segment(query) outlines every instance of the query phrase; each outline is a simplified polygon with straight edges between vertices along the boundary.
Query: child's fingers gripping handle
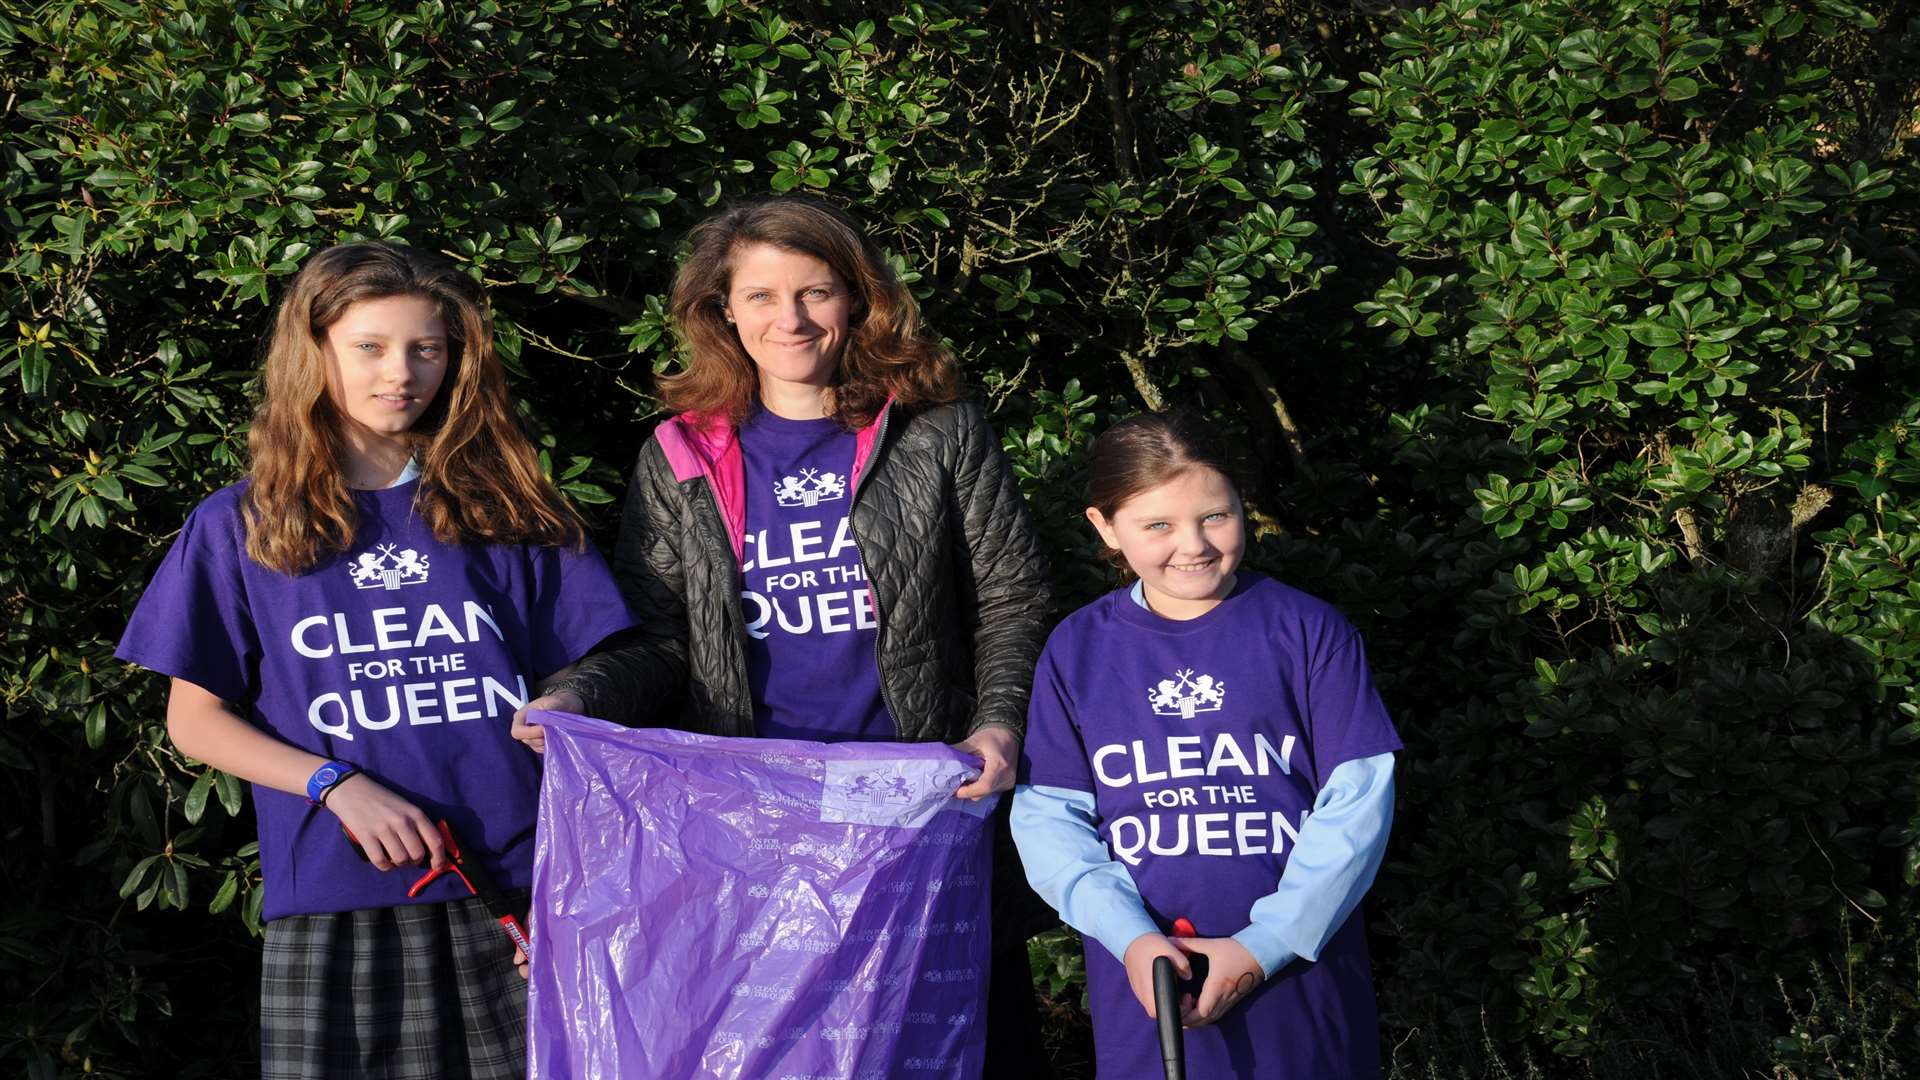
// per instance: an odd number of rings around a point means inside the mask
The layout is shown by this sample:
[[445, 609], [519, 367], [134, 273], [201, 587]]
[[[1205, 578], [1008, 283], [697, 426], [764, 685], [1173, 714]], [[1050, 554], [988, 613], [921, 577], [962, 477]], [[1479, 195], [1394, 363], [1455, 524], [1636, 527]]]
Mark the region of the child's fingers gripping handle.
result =
[[357, 773], [340, 782], [329, 795], [324, 807], [336, 815], [349, 836], [378, 870], [386, 871], [401, 865], [421, 863], [430, 859], [437, 866], [448, 860], [444, 840], [432, 820], [409, 801], [391, 792], [364, 773]]
[[1178, 976], [1171, 958], [1161, 955], [1153, 960], [1153, 980], [1156, 1020], [1164, 1073], [1167, 1080], [1185, 1080], [1184, 1045], [1180, 1013]]
[[375, 839], [386, 847], [392, 865], [426, 865], [437, 868], [449, 862], [445, 839], [431, 819], [411, 803], [394, 796], [396, 804], [392, 818], [382, 827], [374, 830]]

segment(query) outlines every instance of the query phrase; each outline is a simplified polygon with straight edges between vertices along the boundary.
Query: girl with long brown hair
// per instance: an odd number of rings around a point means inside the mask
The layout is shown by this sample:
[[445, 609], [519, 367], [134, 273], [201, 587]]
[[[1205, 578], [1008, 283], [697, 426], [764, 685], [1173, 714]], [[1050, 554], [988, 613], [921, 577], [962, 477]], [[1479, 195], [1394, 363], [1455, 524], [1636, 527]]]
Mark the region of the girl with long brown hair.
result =
[[[509, 892], [529, 887], [539, 767], [509, 735], [512, 716], [539, 684], [633, 621], [603, 562], [586, 542], [580, 520], [545, 477], [513, 414], [485, 297], [473, 280], [434, 254], [383, 243], [351, 243], [320, 252], [297, 274], [280, 304], [266, 348], [247, 477], [205, 499], [188, 518], [132, 617], [117, 655], [171, 677], [167, 729], [181, 753], [252, 782], [258, 821], [266, 926], [262, 987], [262, 1064], [265, 1077], [515, 1077], [524, 1073], [525, 990], [495, 916], [465, 883], [477, 868]], [[398, 869], [465, 867], [467, 876]]]
[[[957, 361], [923, 323], [916, 304], [879, 249], [847, 214], [821, 199], [788, 196], [749, 200], [714, 214], [691, 230], [670, 303], [687, 361], [660, 389], [675, 416], [659, 425], [638, 456], [613, 565], [640, 618], [634, 643], [588, 659], [540, 705], [628, 722], [728, 735], [818, 740], [948, 741], [982, 758], [982, 774], [955, 794], [973, 800], [1009, 789], [1051, 597], [1045, 560], [997, 437], [979, 405], [962, 399]], [[1030, 1075], [1037, 1051], [1024, 945], [1030, 927], [1001, 885], [1021, 889], [1008, 840], [991, 916], [978, 924], [996, 935], [987, 1021], [988, 1072]], [[541, 730], [523, 723], [517, 733], [537, 746]]]

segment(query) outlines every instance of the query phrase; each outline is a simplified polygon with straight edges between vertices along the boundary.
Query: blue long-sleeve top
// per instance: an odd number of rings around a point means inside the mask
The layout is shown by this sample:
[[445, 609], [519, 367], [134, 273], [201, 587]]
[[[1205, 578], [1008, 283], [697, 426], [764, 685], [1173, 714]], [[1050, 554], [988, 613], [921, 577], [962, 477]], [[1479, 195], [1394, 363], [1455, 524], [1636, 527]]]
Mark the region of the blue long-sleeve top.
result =
[[[1254, 902], [1246, 927], [1232, 935], [1258, 961], [1269, 978], [1300, 956], [1312, 961], [1350, 915], [1372, 883], [1384, 855], [1393, 809], [1393, 754], [1385, 753], [1340, 764], [1330, 775], [1298, 837], [1275, 891]], [[1088, 792], [1042, 785], [1018, 785], [1012, 807], [1013, 834], [1031, 885], [1073, 928], [1098, 941], [1118, 959], [1140, 934], [1161, 932], [1148, 914], [1136, 885], [1123, 864], [1115, 861], [1098, 833], [1094, 796]]]
[[[1358, 904], [1374, 880], [1387, 846], [1394, 804], [1393, 754], [1384, 753], [1341, 763], [1331, 772], [1298, 836], [1276, 889], [1253, 904], [1246, 927], [1232, 935], [1260, 964], [1269, 979], [1299, 956], [1313, 961]], [[1091, 792], [1051, 786], [1017, 785], [1012, 807], [1012, 831], [1031, 886], [1073, 927], [1123, 961], [1127, 947], [1142, 934], [1159, 933], [1127, 868], [1113, 859], [1099, 833], [1095, 799]], [[1145, 606], [1138, 585], [1133, 599]]]

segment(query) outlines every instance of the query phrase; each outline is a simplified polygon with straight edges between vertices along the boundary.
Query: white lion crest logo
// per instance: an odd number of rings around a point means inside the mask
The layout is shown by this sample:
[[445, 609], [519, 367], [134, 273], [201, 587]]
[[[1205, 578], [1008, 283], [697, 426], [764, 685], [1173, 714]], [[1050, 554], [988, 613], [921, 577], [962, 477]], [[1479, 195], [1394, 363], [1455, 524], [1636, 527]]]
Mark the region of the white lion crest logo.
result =
[[1176, 716], [1191, 720], [1198, 712], [1219, 711], [1224, 701], [1225, 684], [1210, 675], [1195, 675], [1192, 669], [1176, 672], [1174, 678], [1160, 680], [1156, 686], [1148, 691], [1149, 701], [1155, 715]]
[[428, 580], [429, 561], [412, 547], [395, 552], [395, 545], [376, 545], [375, 551], [361, 553], [348, 568], [357, 588], [395, 590], [403, 586], [423, 583]]
[[845, 497], [847, 479], [835, 473], [803, 468], [798, 476], [785, 476], [774, 485], [778, 505], [782, 507], [812, 507], [822, 502], [835, 501]]
[[913, 792], [903, 776], [884, 776], [872, 774], [861, 774], [850, 781], [844, 793], [845, 797], [857, 801], [863, 801], [879, 806], [889, 802], [908, 803], [913, 800]]

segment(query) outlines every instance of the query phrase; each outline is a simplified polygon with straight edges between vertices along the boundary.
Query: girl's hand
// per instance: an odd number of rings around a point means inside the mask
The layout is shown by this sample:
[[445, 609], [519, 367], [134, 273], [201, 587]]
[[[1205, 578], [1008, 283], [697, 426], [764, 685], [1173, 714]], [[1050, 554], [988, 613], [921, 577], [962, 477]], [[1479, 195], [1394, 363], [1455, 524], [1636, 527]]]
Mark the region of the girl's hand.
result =
[[529, 712], [535, 709], [575, 713], [583, 713], [584, 703], [577, 693], [565, 690], [533, 699], [514, 713], [510, 730], [512, 737], [526, 745], [536, 753], [544, 753], [544, 727], [526, 720]]
[[[1140, 934], [1127, 948], [1123, 961], [1131, 988], [1150, 1019], [1157, 1019], [1153, 979], [1153, 967], [1156, 957], [1167, 956], [1172, 960], [1177, 974], [1181, 979], [1191, 978], [1192, 970], [1186, 955], [1167, 937], [1157, 933]], [[1182, 995], [1181, 1006], [1184, 1020], [1193, 1001], [1191, 994]]]
[[1190, 1009], [1184, 1000], [1182, 1022], [1185, 1027], [1202, 1027], [1216, 1022], [1263, 983], [1266, 975], [1260, 964], [1246, 948], [1232, 938], [1197, 938], [1177, 937], [1169, 940], [1183, 952], [1205, 955], [1208, 959], [1209, 969], [1198, 1000]]
[[516, 970], [523, 980], [530, 980], [530, 960], [522, 950], [516, 944], [513, 960]]
[[400, 865], [416, 865], [429, 858], [434, 868], [449, 861], [442, 836], [427, 815], [407, 800], [389, 791], [364, 773], [355, 773], [333, 787], [324, 800], [325, 808], [332, 811], [360, 845], [370, 862], [377, 870], [388, 871]]
[[962, 742], [951, 744], [954, 749], [980, 757], [983, 761], [981, 776], [955, 791], [955, 797], [976, 800], [1013, 788], [1016, 772], [1015, 765], [1021, 748], [1021, 737], [1010, 729], [999, 725], [990, 725], [980, 728]]

